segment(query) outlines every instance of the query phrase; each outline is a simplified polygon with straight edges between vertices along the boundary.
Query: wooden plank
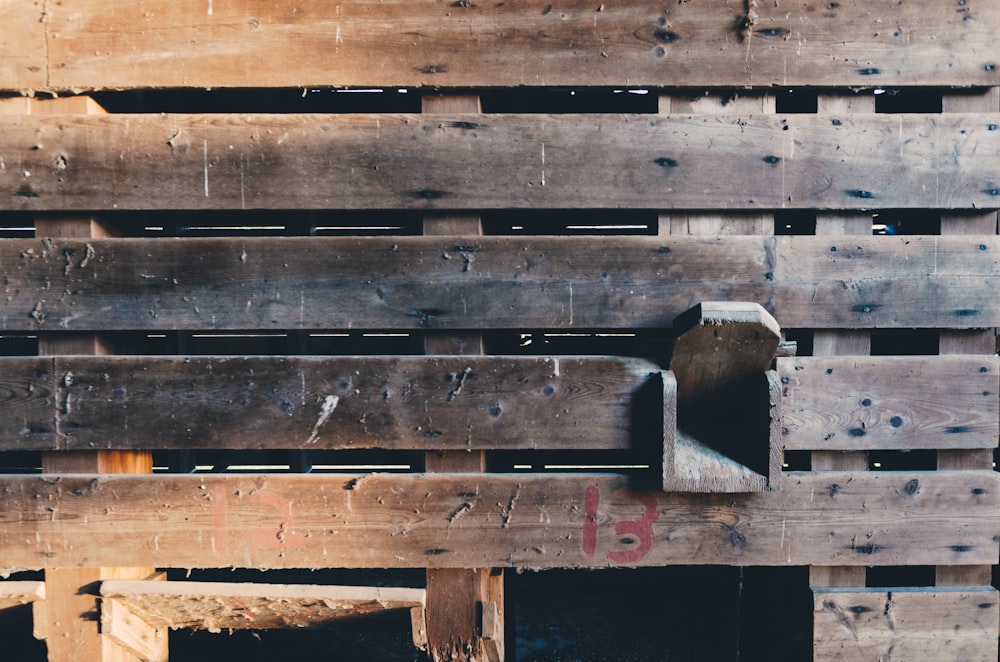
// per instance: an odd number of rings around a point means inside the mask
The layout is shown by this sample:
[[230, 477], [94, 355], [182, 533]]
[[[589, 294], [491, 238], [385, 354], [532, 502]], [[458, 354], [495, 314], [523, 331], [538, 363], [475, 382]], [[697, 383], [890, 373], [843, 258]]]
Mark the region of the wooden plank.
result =
[[5, 240], [0, 246], [7, 293], [0, 301], [0, 326], [9, 331], [324, 329], [522, 329], [669, 328], [676, 316], [702, 300], [758, 301], [786, 328], [963, 328], [1000, 325], [1000, 303], [991, 294], [1000, 287], [1000, 239], [980, 235], [972, 237], [919, 236], [839, 238], [809, 237], [604, 237], [599, 243], [585, 237], [483, 237], [461, 243], [453, 237], [121, 239], [96, 240]]
[[1000, 391], [1000, 361], [994, 356], [916, 357], [801, 357], [778, 360], [778, 370], [783, 386], [782, 426], [784, 447], [790, 450], [830, 450], [847, 451], [885, 449], [907, 450], [919, 449], [995, 448], [1000, 430], [1000, 413], [997, 396]]
[[[773, 312], [784, 328], [805, 327], [838, 329], [905, 327], [967, 328], [994, 326], [1000, 319], [987, 312], [989, 295], [979, 292], [976, 276], [957, 275], [961, 272], [992, 273], [997, 252], [995, 236], [953, 237], [911, 235], [896, 237], [777, 237], [777, 263], [774, 274], [778, 292]], [[824, 286], [809, 289], [807, 282]], [[950, 291], [943, 299], [942, 285]], [[935, 323], [928, 324], [928, 317], [936, 317]]]
[[45, 584], [41, 581], [0, 581], [0, 610], [44, 600], [45, 598]]
[[35, 91], [48, 88], [48, 55], [46, 49], [45, 23], [48, 18], [46, 4], [43, 0], [0, 0], [0, 15], [4, 16], [4, 38], [0, 43], [0, 88], [6, 91], [31, 94]]
[[[522, 1], [461, 4], [422, 1], [381, 3], [370, 0], [350, 0], [331, 5], [322, 1], [214, 3], [195, 0], [156, 0], [123, 7], [109, 0], [65, 0], [47, 8], [47, 22], [40, 23], [37, 1], [23, 8], [10, 1], [5, 9], [35, 43], [47, 36], [51, 90], [145, 87], [212, 87], [404, 86], [467, 87], [540, 85], [751, 86], [996, 85], [997, 50], [992, 29], [1000, 21], [994, 2], [971, 0], [961, 8], [931, 0], [869, 3], [854, 1], [777, 4], [726, 0], [663, 4], [616, 0], [597, 5], [578, 0], [552, 5]], [[26, 72], [18, 68], [4, 86], [15, 89], [26, 87]]]
[[634, 429], [634, 416], [660, 417], [659, 409], [645, 411], [639, 394], [659, 381], [659, 366], [640, 359], [587, 357], [120, 357], [1, 358], [0, 448], [26, 450], [274, 448], [305, 449], [352, 448], [449, 449], [466, 453], [471, 449], [631, 448], [638, 443], [660, 443]]
[[926, 588], [814, 589], [814, 661], [819, 662], [830, 661], [911, 660], [961, 660], [989, 662], [997, 659], [998, 611], [1000, 604], [996, 589], [989, 587], [968, 586], [949, 588]]
[[1000, 476], [990, 471], [932, 472], [833, 472], [785, 474], [780, 491], [732, 495], [689, 495], [637, 490], [630, 477], [606, 474], [488, 475], [475, 474], [259, 475], [49, 475], [0, 477], [0, 512], [5, 534], [0, 541], [0, 558], [13, 567], [66, 566], [110, 563], [178, 567], [432, 567], [599, 567], [689, 564], [764, 565], [972, 565], [997, 563], [1000, 519]]
[[425, 590], [416, 588], [214, 582], [171, 581], [161, 582], [134, 581], [104, 581], [99, 591], [105, 600], [112, 599], [156, 628], [207, 630], [211, 632], [241, 629], [285, 629], [318, 628], [345, 617], [369, 614], [392, 609], [422, 608], [425, 603]]
[[1000, 155], [997, 113], [928, 115], [771, 114], [695, 115], [481, 115], [472, 123], [466, 114], [191, 115], [137, 114], [103, 116], [0, 117], [0, 154], [11, 167], [0, 170], [0, 207], [11, 210], [212, 209], [373, 209], [456, 210], [529, 208], [740, 209], [990, 208], [997, 206], [999, 185], [994, 166]]

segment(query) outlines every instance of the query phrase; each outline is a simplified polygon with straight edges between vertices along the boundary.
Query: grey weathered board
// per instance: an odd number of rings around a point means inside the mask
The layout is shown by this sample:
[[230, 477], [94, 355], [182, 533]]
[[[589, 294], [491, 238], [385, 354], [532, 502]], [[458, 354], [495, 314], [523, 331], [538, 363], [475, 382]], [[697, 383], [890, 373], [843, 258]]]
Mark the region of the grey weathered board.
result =
[[349, 238], [217, 238], [209, 239], [5, 240], [0, 246], [4, 296], [0, 297], [0, 327], [9, 331], [327, 329], [536, 329], [669, 328], [676, 316], [702, 300], [735, 300], [761, 303], [785, 328], [980, 328], [1000, 325], [1000, 301], [992, 294], [1000, 288], [1000, 241], [995, 236], [795, 237], [604, 237], [598, 242], [586, 237], [399, 237]]
[[995, 448], [1000, 430], [997, 395], [1000, 390], [1000, 361], [994, 356], [865, 357], [827, 358], [798, 357], [778, 359], [777, 365], [783, 388], [782, 421], [784, 447], [789, 450], [830, 450]]
[[663, 440], [657, 433], [652, 439], [635, 421], [661, 418], [660, 367], [641, 359], [592, 357], [215, 357], [0, 358], [0, 448], [28, 450], [252, 448], [343, 449], [378, 447], [412, 449], [625, 449], [648, 443], [655, 455]]
[[0, 559], [10, 567], [95, 566], [118, 564], [182, 567], [304, 568], [309, 567], [499, 567], [558, 568], [688, 564], [768, 565], [956, 565], [996, 563], [998, 552], [997, 529], [1000, 524], [1000, 475], [992, 471], [864, 472], [785, 473], [780, 491], [733, 495], [691, 495], [639, 490], [626, 476], [608, 474], [212, 475], [128, 476], [116, 475], [0, 476]]
[[959, 586], [953, 587], [889, 588], [825, 588], [813, 590], [814, 610], [814, 662], [868, 662], [872, 660], [958, 660], [965, 662], [988, 662], [997, 660], [998, 614], [1000, 604], [996, 588], [980, 586]]
[[14, 210], [232, 209], [406, 209], [429, 210], [538, 208], [737, 209], [986, 208], [1000, 206], [1000, 183], [994, 166], [1000, 156], [1000, 117], [996, 113], [929, 115], [772, 115], [743, 113], [732, 115], [465, 115], [461, 114], [273, 115], [198, 115], [0, 116], [0, 208]]
[[0, 62], [12, 58], [11, 65], [0, 69], [1, 88], [72, 90], [161, 87], [452, 86], [757, 86], [996, 85], [998, 56], [994, 27], [1000, 23], [998, 7], [990, 0], [827, 1], [761, 2], [742, 0], [705, 0], [672, 3], [570, 0], [555, 4], [543, 1], [463, 2], [345, 0], [334, 4], [324, 0], [216, 2], [209, 0], [152, 0], [125, 4], [111, 0], [62, 0], [56, 4], [25, 0], [5, 2], [4, 11], [16, 38], [0, 51]]

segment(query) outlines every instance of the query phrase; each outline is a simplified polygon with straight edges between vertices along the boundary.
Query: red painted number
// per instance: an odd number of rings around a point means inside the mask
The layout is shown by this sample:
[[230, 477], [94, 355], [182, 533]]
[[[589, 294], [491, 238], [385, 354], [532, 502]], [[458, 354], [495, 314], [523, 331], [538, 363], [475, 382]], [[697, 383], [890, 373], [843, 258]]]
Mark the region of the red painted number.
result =
[[[654, 542], [652, 526], [657, 520], [659, 513], [655, 498], [651, 495], [623, 491], [619, 494], [643, 506], [644, 510], [642, 517], [634, 520], [625, 520], [615, 524], [615, 535], [620, 536], [634, 536], [638, 541], [638, 545], [630, 549], [607, 552], [607, 558], [617, 563], [635, 563], [647, 556], [652, 549]], [[590, 486], [586, 489], [584, 501], [584, 527], [582, 541], [584, 554], [592, 556], [596, 553], [600, 498], [599, 489], [595, 486]]]

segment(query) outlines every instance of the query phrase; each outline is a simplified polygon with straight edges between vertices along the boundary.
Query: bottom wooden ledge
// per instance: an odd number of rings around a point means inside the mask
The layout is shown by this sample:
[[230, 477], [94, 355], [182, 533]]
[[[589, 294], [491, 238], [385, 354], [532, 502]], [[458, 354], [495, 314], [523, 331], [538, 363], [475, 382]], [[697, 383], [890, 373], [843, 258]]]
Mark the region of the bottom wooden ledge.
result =
[[45, 585], [43, 581], [0, 581], [0, 610], [12, 607], [45, 600]]
[[991, 587], [965, 587], [889, 588], [814, 588], [814, 660], [837, 662], [899, 659], [928, 660], [996, 661], [997, 657], [998, 617], [998, 591]]
[[123, 581], [103, 581], [100, 591], [105, 605], [112, 604], [114, 609], [121, 607], [154, 627], [175, 629], [184, 628], [217, 632], [226, 629], [284, 629], [320, 627], [333, 620], [391, 609], [411, 609], [414, 628], [414, 642], [419, 648], [425, 641], [423, 614], [426, 593], [424, 589], [409, 588], [263, 584], [259, 583]]

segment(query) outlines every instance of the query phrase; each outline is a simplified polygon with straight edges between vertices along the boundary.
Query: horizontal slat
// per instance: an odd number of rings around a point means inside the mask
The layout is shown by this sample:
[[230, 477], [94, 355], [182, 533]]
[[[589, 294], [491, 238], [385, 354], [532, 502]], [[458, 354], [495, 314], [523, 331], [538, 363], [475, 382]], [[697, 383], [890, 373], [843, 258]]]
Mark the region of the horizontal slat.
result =
[[833, 240], [821, 237], [646, 237], [462, 237], [273, 238], [215, 239], [6, 240], [0, 244], [0, 264], [4, 264], [4, 296], [0, 298], [0, 328], [10, 331], [324, 329], [532, 329], [669, 328], [676, 316], [703, 300], [760, 302], [784, 328], [967, 328], [1000, 326], [1000, 301], [993, 295], [1000, 287], [1000, 241], [994, 236], [863, 237]]
[[[622, 449], [648, 442], [656, 455], [663, 439], [638, 439], [633, 436], [633, 417], [661, 418], [659, 367], [640, 359], [557, 357], [338, 357], [334, 358], [250, 357], [60, 357], [0, 359], [0, 448], [21, 449], [305, 448], [478, 449]], [[648, 387], [651, 396], [643, 399], [639, 393]]]
[[791, 450], [826, 450], [995, 448], [1000, 434], [1000, 413], [997, 406], [1000, 389], [1000, 361], [994, 356], [917, 356], [912, 357], [780, 358], [777, 364], [783, 388], [782, 421], [784, 448]]
[[133, 614], [155, 627], [175, 629], [182, 628], [210, 630], [216, 632], [227, 629], [264, 629], [321, 627], [333, 620], [391, 609], [423, 608], [426, 590], [414, 588], [246, 583], [173, 581], [165, 582], [143, 581], [103, 581], [100, 588], [102, 598], [117, 600]]
[[925, 588], [814, 589], [814, 661], [819, 662], [868, 662], [872, 660], [954, 660], [985, 662], [997, 660], [998, 614], [1000, 607], [996, 589], [989, 587], [937, 587]]
[[772, 565], [956, 565], [997, 563], [1000, 519], [1000, 477], [993, 471], [785, 474], [780, 491], [750, 494], [698, 495], [641, 491], [624, 475], [397, 474], [339, 475], [0, 476], [0, 559], [13, 567], [129, 565], [167, 567], [492, 567], [511, 566], [537, 568], [689, 564]]
[[324, 0], [216, 2], [201, 0], [161, 0], [122, 4], [107, 0], [64, 0], [42, 10], [37, 2], [7, 3], [6, 10], [35, 42], [46, 36], [48, 63], [37, 50], [3, 82], [7, 88], [27, 88], [37, 72], [24, 70], [27, 65], [43, 69], [51, 89], [147, 87], [346, 86], [646, 85], [650, 86], [887, 85], [951, 85], [996, 84], [998, 55], [993, 27], [1000, 23], [998, 8], [989, 0], [976, 0], [960, 7], [939, 0], [810, 2], [783, 3], [719, 0], [673, 3], [571, 0], [555, 5], [542, 2], [461, 2], [349, 0], [332, 4]]
[[571, 115], [451, 115], [197, 115], [16, 116], [0, 117], [0, 155], [7, 167], [0, 169], [0, 205], [15, 210], [201, 209], [463, 209], [560, 208], [731, 209], [986, 208], [1000, 205], [995, 164], [1000, 158], [999, 116], [995, 114], [741, 116]]
[[45, 599], [45, 585], [43, 581], [0, 581], [0, 610], [30, 603]]

